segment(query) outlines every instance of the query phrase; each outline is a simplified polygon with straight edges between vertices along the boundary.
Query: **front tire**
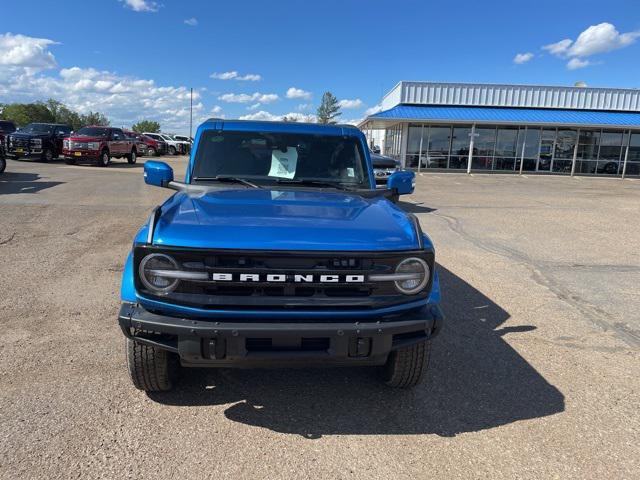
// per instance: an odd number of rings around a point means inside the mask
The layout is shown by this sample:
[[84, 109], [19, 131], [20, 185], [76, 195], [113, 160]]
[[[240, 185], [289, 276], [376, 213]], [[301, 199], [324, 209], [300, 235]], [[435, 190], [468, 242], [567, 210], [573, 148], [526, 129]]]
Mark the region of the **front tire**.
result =
[[176, 155], [176, 148], [174, 146], [170, 146], [169, 149], [170, 156], [171, 155]]
[[6, 168], [6, 160], [4, 157], [0, 156], [0, 174], [2, 174]]
[[99, 159], [98, 157], [98, 166], [102, 167], [106, 167], [110, 164], [111, 158], [109, 153], [106, 149], [101, 152]]
[[127, 364], [130, 377], [134, 385], [137, 389], [149, 392], [160, 391], [168, 391], [172, 389], [177, 377], [178, 364], [175, 355], [171, 353], [156, 347], [141, 344], [127, 338], [126, 345]]
[[156, 150], [153, 148], [149, 148], [147, 151], [147, 156], [152, 157], [153, 157], [157, 156]]
[[135, 164], [137, 160], [137, 155], [135, 150], [132, 150], [130, 154], [127, 156], [127, 160], [129, 164]]
[[54, 154], [52, 150], [49, 148], [48, 148], [44, 150], [44, 151], [41, 158], [43, 162], [47, 163], [51, 162], [54, 158]]
[[396, 350], [391, 352], [385, 365], [380, 368], [380, 375], [383, 381], [389, 386], [396, 388], [410, 388], [416, 386], [423, 378], [428, 369], [431, 347], [431, 340], [426, 340], [414, 345]]

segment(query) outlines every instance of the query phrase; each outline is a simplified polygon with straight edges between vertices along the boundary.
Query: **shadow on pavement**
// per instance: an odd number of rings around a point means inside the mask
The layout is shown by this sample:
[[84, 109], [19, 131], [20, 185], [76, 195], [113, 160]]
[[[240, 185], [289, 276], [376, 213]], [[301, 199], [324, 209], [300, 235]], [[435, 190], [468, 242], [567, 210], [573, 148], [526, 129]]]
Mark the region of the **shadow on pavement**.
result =
[[41, 178], [39, 174], [35, 173], [30, 173], [6, 171], [0, 175], [0, 195], [5, 194], [36, 193], [42, 190], [56, 186], [66, 182], [42, 181], [37, 181]]
[[326, 435], [436, 434], [446, 436], [492, 428], [518, 421], [556, 414], [564, 410], [564, 395], [549, 383], [501, 337], [507, 334], [522, 334], [534, 330], [535, 326], [515, 326], [498, 329], [509, 317], [508, 313], [466, 282], [444, 268], [439, 268], [445, 300], [443, 305], [447, 318], [443, 332], [434, 341], [430, 368], [426, 381], [413, 390], [393, 390], [379, 383], [373, 368], [351, 369], [250, 370], [208, 370], [184, 369], [182, 381], [174, 392], [150, 395], [151, 399], [164, 404], [184, 406], [233, 404], [223, 412], [228, 419], [245, 424], [266, 428], [277, 432], [298, 434], [307, 438], [319, 438]]
[[437, 210], [437, 209], [425, 206], [423, 203], [413, 203], [400, 201], [396, 205], [405, 211], [411, 213], [429, 213]]

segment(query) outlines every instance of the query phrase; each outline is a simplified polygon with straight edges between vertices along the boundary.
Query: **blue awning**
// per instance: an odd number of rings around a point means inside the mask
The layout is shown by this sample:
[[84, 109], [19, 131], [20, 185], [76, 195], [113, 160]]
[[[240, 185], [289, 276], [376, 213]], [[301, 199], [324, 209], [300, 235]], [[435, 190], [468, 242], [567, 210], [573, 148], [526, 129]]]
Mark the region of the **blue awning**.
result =
[[458, 123], [477, 123], [533, 125], [573, 126], [635, 128], [640, 128], [640, 112], [635, 113], [600, 111], [522, 108], [466, 107], [414, 105], [399, 105], [388, 110], [371, 115], [363, 122], [363, 126], [370, 122], [387, 124], [399, 121]]

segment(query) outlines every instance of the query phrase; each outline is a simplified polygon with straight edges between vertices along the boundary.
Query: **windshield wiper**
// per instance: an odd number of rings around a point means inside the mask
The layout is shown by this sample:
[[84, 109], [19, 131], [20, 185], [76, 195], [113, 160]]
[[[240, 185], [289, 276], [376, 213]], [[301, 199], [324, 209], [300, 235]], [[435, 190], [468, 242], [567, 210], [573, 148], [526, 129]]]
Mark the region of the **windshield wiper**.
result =
[[301, 179], [275, 179], [278, 184], [298, 185], [302, 186], [321, 187], [335, 188], [343, 190], [354, 190], [350, 188], [339, 182], [332, 182], [315, 180]]
[[242, 178], [230, 176], [217, 176], [213, 177], [197, 177], [193, 180], [200, 181], [216, 181], [225, 182], [238, 183], [254, 188], [258, 189], [262, 188], [262, 187], [247, 180]]

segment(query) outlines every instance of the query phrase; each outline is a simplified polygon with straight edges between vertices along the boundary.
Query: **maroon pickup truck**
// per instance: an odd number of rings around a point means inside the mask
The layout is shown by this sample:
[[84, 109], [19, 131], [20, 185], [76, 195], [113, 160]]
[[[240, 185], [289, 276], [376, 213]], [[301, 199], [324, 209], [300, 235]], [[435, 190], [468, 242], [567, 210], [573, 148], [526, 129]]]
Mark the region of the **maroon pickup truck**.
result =
[[66, 164], [74, 164], [81, 161], [88, 161], [102, 167], [107, 167], [110, 163], [112, 158], [126, 158], [129, 164], [135, 164], [137, 159], [138, 153], [136, 145], [132, 139], [125, 135], [122, 129], [118, 128], [99, 126], [89, 126], [80, 129], [68, 138], [64, 139], [62, 152], [65, 157]]

